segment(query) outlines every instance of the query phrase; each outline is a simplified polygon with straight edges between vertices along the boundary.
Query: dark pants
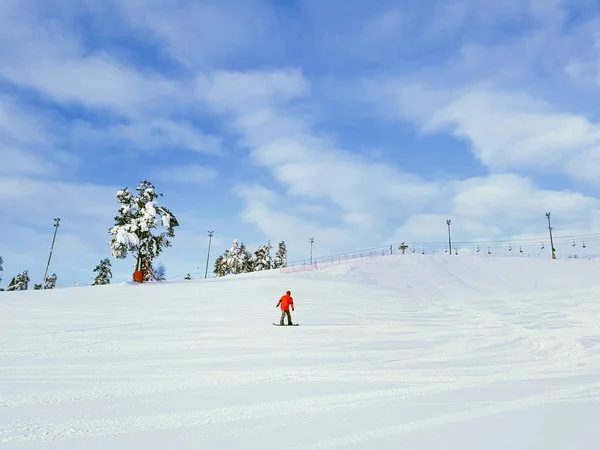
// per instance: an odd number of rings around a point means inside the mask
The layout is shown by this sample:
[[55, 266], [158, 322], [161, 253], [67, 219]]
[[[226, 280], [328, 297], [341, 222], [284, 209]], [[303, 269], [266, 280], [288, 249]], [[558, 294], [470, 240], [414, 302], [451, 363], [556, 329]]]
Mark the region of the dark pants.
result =
[[291, 325], [292, 323], [291, 315], [289, 310], [282, 310], [280, 321], [280, 325], [284, 325], [284, 319], [286, 316], [287, 314], [288, 321], [288, 325]]

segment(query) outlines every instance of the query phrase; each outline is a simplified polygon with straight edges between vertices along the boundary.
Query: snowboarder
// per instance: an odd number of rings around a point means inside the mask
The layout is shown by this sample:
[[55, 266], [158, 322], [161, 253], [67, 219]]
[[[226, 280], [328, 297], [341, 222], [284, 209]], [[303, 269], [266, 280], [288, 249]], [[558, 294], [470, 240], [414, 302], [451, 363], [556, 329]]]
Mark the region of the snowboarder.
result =
[[276, 306], [276, 307], [281, 307], [281, 311], [280, 325], [284, 325], [284, 319], [286, 315], [288, 319], [288, 325], [293, 325], [291, 315], [289, 310], [291, 305], [292, 312], [294, 310], [294, 306], [293, 299], [291, 296], [291, 291], [287, 290], [285, 295], [282, 296]]

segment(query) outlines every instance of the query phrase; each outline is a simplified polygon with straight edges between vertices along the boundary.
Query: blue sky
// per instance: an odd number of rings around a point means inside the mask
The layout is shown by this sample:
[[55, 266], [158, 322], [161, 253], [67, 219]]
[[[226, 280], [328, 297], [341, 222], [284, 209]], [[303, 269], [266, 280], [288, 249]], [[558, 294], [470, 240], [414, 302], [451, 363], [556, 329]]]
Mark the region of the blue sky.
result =
[[[547, 236], [545, 212], [552, 211], [554, 229], [569, 252], [571, 237], [590, 233], [586, 252], [594, 252], [600, 231], [600, 119], [597, 106], [600, 99], [600, 5], [596, 0], [509, 0], [485, 5], [476, 0], [380, 1], [191, 1], [175, 0], [84, 2], [7, 0], [0, 4], [0, 226], [0, 254], [5, 260], [2, 285], [27, 268], [34, 283], [41, 280], [52, 241], [54, 217], [62, 218], [50, 271], [58, 274], [58, 287], [92, 282], [94, 265], [110, 254], [108, 230], [117, 211], [116, 190], [149, 179], [181, 223], [173, 244], [160, 258], [171, 278], [204, 271], [209, 230], [214, 230], [211, 261], [237, 238], [253, 250], [259, 243], [286, 241], [291, 261], [308, 258], [312, 236], [316, 256], [399, 243], [445, 242], [447, 217], [452, 219], [454, 240], [490, 245], [490, 241], [522, 242], [538, 253], [538, 240]], [[115, 281], [130, 279], [133, 260], [113, 261]]]

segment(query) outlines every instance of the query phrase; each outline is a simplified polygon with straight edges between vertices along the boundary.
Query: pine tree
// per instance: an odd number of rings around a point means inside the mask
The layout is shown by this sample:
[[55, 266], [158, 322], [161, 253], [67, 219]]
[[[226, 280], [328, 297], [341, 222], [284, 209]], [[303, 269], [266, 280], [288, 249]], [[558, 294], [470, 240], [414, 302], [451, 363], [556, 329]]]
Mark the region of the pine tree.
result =
[[28, 271], [26, 270], [12, 279], [11, 282], [7, 288], [7, 292], [8, 291], [27, 290], [30, 279], [28, 275]]
[[110, 284], [110, 279], [112, 278], [111, 263], [109, 258], [105, 258], [100, 261], [100, 263], [94, 268], [93, 272], [99, 272], [94, 281], [91, 285], [103, 285]]
[[266, 244], [263, 244], [258, 247], [254, 254], [253, 259], [253, 271], [270, 270], [273, 266], [273, 261], [270, 253], [272, 248], [270, 241]]
[[273, 261], [273, 268], [278, 268], [287, 267], [287, 251], [286, 246], [284, 241], [281, 241], [279, 244], [278, 250], [275, 257]]
[[110, 260], [108, 257], [101, 260], [97, 266], [93, 270], [93, 272], [98, 272], [91, 286], [98, 285], [103, 285], [110, 284], [110, 281], [113, 275], [112, 273]]
[[34, 289], [35, 290], [42, 290], [42, 284], [40, 283], [36, 283], [35, 282], [33, 290]]
[[239, 263], [238, 264], [239, 259], [240, 249], [237, 239], [234, 240], [229, 250], [226, 251], [224, 255], [224, 269], [226, 275], [231, 273], [235, 274]]
[[[161, 253], [164, 248], [172, 246], [169, 239], [175, 236], [174, 228], [179, 225], [177, 219], [166, 207], [158, 206], [155, 200], [163, 194], [157, 194], [153, 185], [147, 181], [142, 181], [137, 188], [138, 195], [134, 196], [127, 188], [118, 191], [116, 195], [118, 202], [122, 205], [119, 209], [119, 215], [115, 217], [115, 225], [109, 230], [109, 234], [113, 236], [110, 241], [113, 256], [117, 259], [124, 259], [129, 251], [135, 254], [137, 259], [136, 270], [144, 270], [146, 263], [150, 264]], [[167, 230], [157, 235], [152, 234], [152, 230], [156, 229], [160, 224]]]
[[166, 278], [166, 267], [161, 262], [156, 268], [152, 261], [149, 265], [150, 271], [145, 265], [142, 269], [144, 273], [144, 281], [146, 282], [150, 281], [154, 281], [156, 276], [156, 280], [160, 281], [164, 281]]
[[238, 274], [248, 270], [249, 264], [248, 260], [251, 256], [251, 255], [242, 242], [241, 246], [235, 238], [230, 248], [230, 249], [225, 252], [224, 257], [224, 266], [222, 270], [225, 274]]
[[226, 257], [222, 255], [218, 257], [217, 257], [215, 261], [213, 273], [218, 277], [226, 276], [229, 272], [228, 271]]
[[[3, 270], [3, 259], [1, 255], [0, 257], [0, 272], [4, 271]], [[0, 281], [2, 281], [2, 277], [0, 277]]]
[[155, 270], [153, 267], [153, 271], [156, 277], [159, 281], [165, 281], [166, 279], [166, 268], [164, 264], [160, 263]]
[[236, 273], [247, 273], [253, 271], [253, 265], [252, 254], [246, 247], [244, 243], [241, 243], [240, 248], [236, 270]]
[[225, 276], [231, 274], [236, 274], [252, 272], [254, 267], [254, 259], [251, 252], [247, 248], [244, 243], [240, 243], [235, 238], [231, 246], [231, 247], [215, 260], [215, 263], [213, 272], [218, 277]]
[[51, 274], [53, 275], [48, 275], [45, 280], [43, 289], [54, 289], [56, 284], [57, 277], [55, 273]]

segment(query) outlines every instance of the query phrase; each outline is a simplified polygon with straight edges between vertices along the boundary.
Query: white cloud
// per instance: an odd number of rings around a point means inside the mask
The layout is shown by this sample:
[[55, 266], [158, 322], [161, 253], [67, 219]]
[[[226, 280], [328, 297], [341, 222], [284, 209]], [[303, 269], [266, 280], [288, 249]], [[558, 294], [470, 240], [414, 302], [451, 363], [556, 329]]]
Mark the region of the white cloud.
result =
[[133, 116], [152, 108], [156, 108], [156, 104], [168, 101], [177, 96], [178, 92], [177, 86], [159, 76], [151, 74], [142, 74], [117, 62], [108, 56], [102, 55], [86, 56], [75, 54], [60, 61], [47, 56], [33, 54], [30, 59], [18, 60], [0, 67], [0, 75], [18, 85], [34, 88], [56, 101], [63, 103], [75, 103], [90, 107], [105, 108], [127, 116]]
[[241, 134], [243, 141], [249, 148], [252, 161], [257, 165], [268, 169], [274, 178], [283, 186], [291, 199], [309, 198], [325, 201], [342, 211], [342, 216], [349, 224], [369, 227], [380, 221], [367, 220], [368, 216], [375, 217], [379, 214], [397, 216], [407, 215], [407, 210], [422, 208], [423, 204], [433, 199], [438, 189], [436, 183], [428, 183], [413, 175], [341, 149], [329, 138], [318, 134], [312, 130], [313, 120], [290, 108], [289, 104], [300, 100], [308, 91], [308, 83], [298, 72], [266, 73], [232, 73], [218, 72], [202, 81], [202, 88], [198, 91], [202, 101], [231, 119], [235, 130]]
[[[27, 16], [22, 9], [15, 7], [4, 17], [0, 19], [0, 50], [5, 56], [4, 63], [0, 67], [0, 77], [20, 87], [34, 90], [47, 100], [61, 105], [82, 107], [105, 114], [114, 120], [101, 128], [81, 119], [74, 129], [62, 130], [65, 134], [70, 133], [82, 142], [103, 139], [114, 139], [131, 143], [142, 149], [152, 149], [165, 147], [185, 149], [205, 153], [216, 153], [220, 151], [220, 138], [206, 134], [188, 121], [188, 114], [193, 105], [189, 98], [190, 85], [182, 78], [168, 77], [154, 70], [136, 68], [126, 60], [100, 50], [87, 48], [82, 38], [60, 21], [42, 20], [34, 27], [27, 26]], [[30, 12], [33, 17], [43, 12], [34, 9]], [[0, 110], [0, 123], [4, 116]]]
[[54, 139], [51, 134], [47, 132], [41, 118], [33, 113], [26, 111], [18, 105], [18, 103], [14, 98], [4, 95], [0, 95], [0, 139], [5, 142], [15, 145], [20, 145], [29, 144], [33, 145], [46, 144], [54, 144]]
[[278, 71], [262, 71], [240, 72], [216, 71], [206, 75], [198, 75], [195, 88], [197, 96], [218, 112], [232, 111], [239, 114], [260, 111], [266, 108], [276, 107], [280, 102], [287, 102], [307, 95], [309, 91], [309, 84], [300, 71], [296, 70], [282, 70]]
[[77, 122], [70, 131], [70, 140], [74, 145], [84, 147], [91, 145], [121, 147], [126, 145], [130, 148], [145, 152], [169, 152], [175, 150], [184, 150], [197, 153], [218, 155], [223, 154], [221, 137], [204, 133], [199, 129], [184, 121], [177, 122], [163, 119], [148, 118], [137, 122], [109, 125], [105, 127], [100, 127], [87, 122]]
[[22, 174], [43, 176], [56, 173], [57, 169], [55, 165], [41, 157], [17, 148], [5, 146], [0, 143], [0, 174], [15, 175]]
[[448, 206], [444, 209], [432, 209], [431, 213], [413, 215], [400, 227], [394, 233], [394, 240], [411, 241], [444, 241], [447, 231], [445, 221], [451, 219], [456, 239], [463, 241], [479, 240], [483, 242], [501, 239], [511, 235], [516, 236], [528, 235], [543, 236], [547, 226], [545, 214], [550, 211], [561, 225], [561, 229], [581, 234], [597, 225], [593, 218], [600, 214], [600, 200], [576, 192], [540, 189], [528, 178], [512, 174], [504, 174], [473, 178], [448, 184], [442, 195]]
[[63, 125], [50, 114], [45, 114], [33, 108], [20, 105], [14, 97], [0, 95], [0, 172], [8, 174], [34, 174], [40, 176], [45, 176], [56, 174], [65, 169], [76, 167], [79, 161], [75, 156], [61, 149], [61, 140], [52, 132]]
[[236, 195], [245, 200], [245, 206], [241, 216], [244, 221], [257, 227], [273, 243], [285, 240], [289, 255], [304, 255], [308, 258], [308, 238], [312, 236], [315, 240], [316, 255], [324, 256], [325, 254], [341, 252], [349, 248], [353, 248], [360, 239], [360, 232], [342, 226], [326, 225], [322, 222], [308, 220], [293, 207], [285, 197], [281, 197], [273, 191], [259, 185], [240, 186], [235, 189]]
[[148, 34], [164, 49], [164, 53], [187, 67], [197, 70], [204, 70], [229, 61], [246, 57], [257, 49], [267, 52], [283, 51], [284, 45], [272, 36], [278, 24], [272, 9], [262, 2], [246, 1], [233, 3], [217, 1], [192, 2], [177, 0], [158, 0], [152, 2], [152, 7], [148, 7], [147, 2], [139, 0], [129, 0], [125, 2], [115, 2], [124, 18], [133, 29]]
[[0, 176], [0, 211], [10, 211], [9, 222], [16, 219], [29, 221], [33, 223], [44, 223], [55, 217], [65, 217], [74, 221], [99, 220], [108, 220], [115, 215], [118, 205], [115, 198], [116, 188], [85, 183], [80, 184], [47, 180], [45, 181], [23, 177], [9, 176]]
[[391, 83], [383, 90], [388, 92], [387, 111], [398, 119], [408, 119], [416, 123], [422, 133], [433, 133], [448, 132], [457, 137], [468, 141], [474, 154], [481, 163], [493, 171], [542, 171], [567, 174], [573, 178], [596, 182], [600, 174], [600, 161], [597, 156], [600, 145], [600, 123], [596, 123], [581, 115], [558, 111], [548, 103], [523, 94], [476, 86], [454, 90], [439, 90], [411, 84], [399, 80]]
[[518, 223], [518, 221], [529, 222], [539, 220], [550, 209], [565, 217], [578, 217], [587, 210], [600, 207], [600, 201], [576, 192], [539, 189], [530, 179], [512, 174], [504, 174], [473, 178], [457, 183], [452, 205], [452, 213], [462, 217], [469, 217], [473, 219], [482, 219], [506, 224], [506, 222]]
[[195, 164], [191, 165], [168, 167], [164, 167], [154, 171], [153, 177], [160, 181], [167, 183], [190, 185], [204, 185], [212, 182], [218, 178], [218, 172], [216, 169]]

